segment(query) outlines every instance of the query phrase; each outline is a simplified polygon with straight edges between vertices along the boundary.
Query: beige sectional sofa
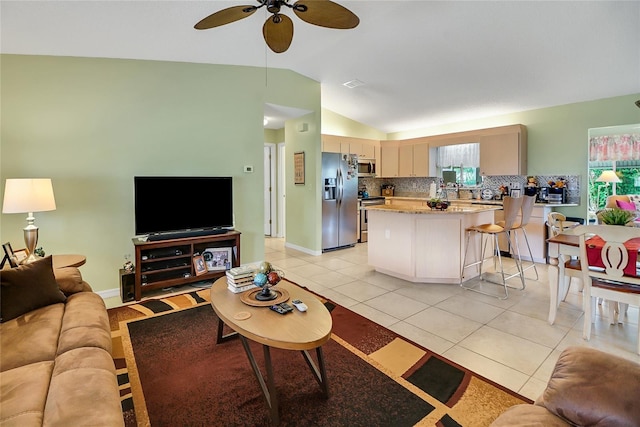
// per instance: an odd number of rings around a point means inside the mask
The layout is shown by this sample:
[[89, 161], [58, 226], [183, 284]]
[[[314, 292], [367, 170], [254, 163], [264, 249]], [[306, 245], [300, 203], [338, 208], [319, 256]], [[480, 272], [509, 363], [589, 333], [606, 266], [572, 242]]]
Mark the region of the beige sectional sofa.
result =
[[585, 347], [569, 347], [561, 353], [546, 388], [541, 396], [532, 404], [524, 404], [513, 406], [495, 420], [491, 427], [555, 427], [578, 426], [601, 427], [640, 427], [640, 364], [597, 350]]
[[124, 426], [115, 368], [111, 355], [111, 339], [109, 323], [104, 302], [82, 279], [77, 268], [64, 268], [53, 272], [51, 258], [49, 257], [26, 266], [1, 271], [2, 293], [2, 311], [0, 359], [0, 426]]

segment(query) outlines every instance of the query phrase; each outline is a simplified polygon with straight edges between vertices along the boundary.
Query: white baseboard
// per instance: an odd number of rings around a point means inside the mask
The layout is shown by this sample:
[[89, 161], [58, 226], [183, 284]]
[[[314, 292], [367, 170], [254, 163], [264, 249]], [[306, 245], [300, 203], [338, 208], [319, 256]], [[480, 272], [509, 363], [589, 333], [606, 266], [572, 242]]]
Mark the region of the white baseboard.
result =
[[300, 251], [314, 256], [318, 256], [322, 254], [322, 252], [320, 251], [314, 251], [310, 249], [302, 247], [286, 242], [285, 243], [285, 247], [286, 247]]
[[118, 288], [114, 288], [109, 290], [99, 291], [95, 292], [103, 298], [103, 300], [106, 299], [120, 296], [120, 289]]

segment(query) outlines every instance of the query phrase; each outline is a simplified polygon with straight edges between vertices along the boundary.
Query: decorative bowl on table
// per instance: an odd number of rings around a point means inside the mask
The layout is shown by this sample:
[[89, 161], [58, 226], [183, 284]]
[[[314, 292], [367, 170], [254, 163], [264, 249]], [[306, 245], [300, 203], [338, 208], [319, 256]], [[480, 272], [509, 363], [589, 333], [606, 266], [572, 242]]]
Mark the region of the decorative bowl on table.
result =
[[426, 202], [428, 207], [429, 207], [433, 210], [446, 210], [449, 206], [449, 202], [438, 199], [431, 199]]

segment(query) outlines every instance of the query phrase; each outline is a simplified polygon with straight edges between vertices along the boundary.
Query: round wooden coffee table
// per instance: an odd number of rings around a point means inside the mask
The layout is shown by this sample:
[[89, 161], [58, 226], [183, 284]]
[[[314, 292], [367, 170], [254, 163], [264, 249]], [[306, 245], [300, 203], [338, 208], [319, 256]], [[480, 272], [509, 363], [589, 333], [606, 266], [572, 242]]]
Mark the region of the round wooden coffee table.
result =
[[[226, 276], [215, 281], [210, 290], [211, 304], [218, 317], [227, 325], [238, 333], [250, 363], [259, 382], [271, 414], [272, 424], [277, 425], [279, 420], [278, 403], [271, 361], [270, 347], [301, 351], [322, 390], [324, 396], [328, 398], [328, 390], [322, 345], [330, 339], [332, 327], [332, 316], [322, 302], [314, 295], [302, 288], [283, 279], [276, 286], [287, 291], [291, 299], [287, 302], [291, 305], [291, 300], [301, 299], [309, 308], [303, 313], [295, 309], [290, 313], [282, 315], [266, 307], [256, 307], [244, 303], [240, 294], [234, 294], [228, 290]], [[249, 346], [247, 339], [263, 344], [267, 375], [266, 384]], [[317, 366], [307, 351], [316, 349]], [[222, 338], [222, 322], [218, 330], [218, 344]]]

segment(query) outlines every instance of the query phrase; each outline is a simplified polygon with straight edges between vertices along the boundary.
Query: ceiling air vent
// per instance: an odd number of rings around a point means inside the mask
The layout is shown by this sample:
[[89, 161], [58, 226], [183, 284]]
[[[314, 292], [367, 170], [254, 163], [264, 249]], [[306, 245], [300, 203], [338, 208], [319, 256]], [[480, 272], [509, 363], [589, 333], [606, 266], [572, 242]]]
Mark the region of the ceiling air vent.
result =
[[365, 83], [359, 80], [356, 79], [343, 83], [343, 85], [351, 89], [361, 86], [363, 86]]

